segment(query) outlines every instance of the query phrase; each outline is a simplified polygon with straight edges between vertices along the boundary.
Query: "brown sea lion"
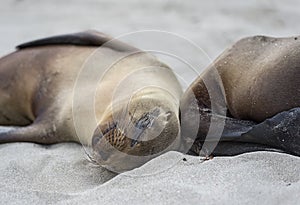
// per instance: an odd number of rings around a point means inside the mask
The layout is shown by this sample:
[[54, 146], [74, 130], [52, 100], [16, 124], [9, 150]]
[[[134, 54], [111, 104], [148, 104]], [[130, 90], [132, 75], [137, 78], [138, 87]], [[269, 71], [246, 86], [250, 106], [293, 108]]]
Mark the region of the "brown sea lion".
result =
[[[238, 153], [259, 149], [264, 150], [268, 147], [279, 149], [292, 154], [300, 155], [300, 56], [300, 41], [298, 37], [282, 38], [277, 38], [262, 36], [255, 36], [242, 39], [226, 50], [189, 86], [181, 101], [181, 112], [182, 134], [186, 139], [190, 138], [194, 135], [196, 142], [191, 151], [199, 152], [204, 141], [220, 142], [216, 150], [222, 154], [235, 154], [234, 149]], [[213, 117], [215, 122], [223, 122], [222, 128], [214, 128], [217, 129], [224, 129], [219, 136], [212, 136], [206, 137]], [[242, 148], [237, 146], [240, 142], [255, 143], [254, 149], [248, 149], [244, 148], [245, 144], [241, 143]], [[211, 93], [217, 93], [218, 98], [212, 98]], [[208, 152], [210, 153], [214, 150], [214, 145]], [[223, 145], [223, 149], [219, 148]]]
[[91, 156], [94, 161], [116, 172], [123, 171], [137, 167], [154, 157], [169, 150], [178, 149], [180, 135], [179, 116], [179, 102], [182, 92], [181, 87], [174, 74], [169, 67], [150, 54], [128, 45], [96, 31], [88, 31], [79, 33], [57, 36], [30, 42], [17, 46], [18, 50], [0, 59], [0, 126], [14, 126], [0, 133], [0, 143], [13, 142], [34, 142], [44, 144], [73, 141], [82, 143], [87, 147], [91, 148]]

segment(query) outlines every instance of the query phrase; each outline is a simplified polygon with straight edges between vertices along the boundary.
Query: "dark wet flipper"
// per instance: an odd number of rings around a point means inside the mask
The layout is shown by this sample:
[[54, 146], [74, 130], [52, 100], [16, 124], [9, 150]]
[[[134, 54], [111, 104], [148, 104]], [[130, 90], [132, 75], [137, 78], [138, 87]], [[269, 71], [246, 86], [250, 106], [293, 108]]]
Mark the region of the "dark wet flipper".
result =
[[246, 142], [260, 143], [276, 148], [283, 150], [288, 153], [300, 156], [300, 108], [295, 108], [288, 111], [281, 112], [273, 117], [266, 120], [261, 123], [256, 125], [249, 131], [245, 133], [241, 136], [240, 140]]
[[244, 142], [232, 141], [219, 141], [217, 144], [213, 142], [207, 142], [205, 143], [205, 147], [202, 147], [204, 142], [196, 141], [193, 145], [192, 147], [187, 154], [195, 155], [206, 156], [206, 157], [211, 155], [216, 156], [233, 156], [241, 154], [250, 152], [263, 151], [267, 151], [278, 152], [282, 153], [285, 151], [278, 149], [274, 148], [270, 146], [261, 144]]
[[251, 143], [241, 142], [219, 142], [216, 148], [213, 150], [212, 155], [215, 156], [233, 156], [241, 154], [250, 152], [263, 151], [280, 152], [282, 153], [283, 151], [282, 150], [273, 148], [267, 145]]
[[20, 49], [35, 47], [49, 45], [69, 45], [90, 46], [100, 46], [107, 42], [112, 38], [100, 32], [90, 30], [90, 31], [81, 32], [77, 33], [61, 35], [48, 37], [46, 38], [36, 40], [18, 45], [17, 48]]
[[234, 141], [240, 139], [242, 135], [250, 131], [257, 123], [250, 121], [242, 120], [231, 118], [226, 117], [225, 125], [224, 127], [220, 141]]
[[206, 137], [198, 136], [194, 142], [188, 153], [194, 155], [211, 155], [209, 154], [217, 155], [230, 156], [247, 152], [254, 151], [260, 151], [265, 150], [266, 146], [254, 145], [256, 146], [247, 146], [247, 143], [241, 142], [237, 142], [241, 139], [242, 135], [250, 131], [257, 123], [250, 121], [236, 119], [218, 115], [212, 115], [216, 120], [221, 122], [225, 122], [221, 136], [211, 135], [207, 135]]
[[195, 141], [189, 151], [189, 154], [194, 154], [198, 155], [201, 153], [205, 155], [211, 154], [216, 155], [230, 156], [255, 151], [269, 151], [284, 152], [300, 156], [300, 108], [296, 108], [282, 112], [258, 124], [254, 122], [235, 119], [226, 117], [225, 125], [221, 136], [212, 136], [204, 138], [200, 136]]

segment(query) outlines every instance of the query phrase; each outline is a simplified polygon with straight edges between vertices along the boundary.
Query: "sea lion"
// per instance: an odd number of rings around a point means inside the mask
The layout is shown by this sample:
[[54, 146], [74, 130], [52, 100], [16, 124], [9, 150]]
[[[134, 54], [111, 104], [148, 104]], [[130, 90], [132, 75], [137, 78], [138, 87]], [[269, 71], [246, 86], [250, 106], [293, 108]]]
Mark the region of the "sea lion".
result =
[[[191, 84], [184, 94], [181, 101], [181, 114], [182, 132], [183, 138], [189, 139], [193, 134], [196, 140], [191, 150], [193, 152], [199, 153], [205, 140], [209, 145], [210, 141], [215, 143], [220, 142], [215, 152], [224, 155], [228, 155], [246, 152], [253, 150], [279, 149], [292, 154], [300, 155], [300, 57], [300, 42], [299, 37], [277, 38], [262, 36], [255, 36], [242, 39], [226, 50]], [[220, 136], [213, 136], [206, 137], [212, 117], [216, 123], [223, 122], [223, 130]], [[211, 93], [217, 93], [219, 98], [211, 99]], [[213, 152], [214, 146], [206, 150], [203, 154]], [[255, 144], [253, 148], [242, 148], [249, 144]], [[237, 148], [238, 144], [242, 147]], [[211, 110], [214, 105], [214, 111]]]
[[49, 144], [63, 142], [79, 142], [92, 149], [90, 153], [92, 160], [116, 172], [120, 172], [138, 167], [150, 159], [169, 150], [176, 150], [180, 146], [179, 101], [182, 94], [181, 86], [171, 69], [152, 55], [96, 31], [89, 31], [78, 33], [51, 37], [30, 42], [17, 46], [18, 50], [0, 59], [0, 126], [14, 126], [7, 131], [0, 133], [0, 142], [34, 142], [44, 144]]

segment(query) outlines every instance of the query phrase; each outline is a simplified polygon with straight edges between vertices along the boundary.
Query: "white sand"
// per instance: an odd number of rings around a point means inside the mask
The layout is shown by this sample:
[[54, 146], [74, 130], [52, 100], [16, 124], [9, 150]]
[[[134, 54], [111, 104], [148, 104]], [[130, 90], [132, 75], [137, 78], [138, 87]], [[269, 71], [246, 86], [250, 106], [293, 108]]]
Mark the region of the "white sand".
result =
[[[186, 156], [176, 152], [170, 152], [151, 161], [142, 167], [119, 175], [114, 178], [114, 174], [97, 167], [92, 166], [85, 160], [80, 146], [76, 144], [63, 144], [52, 146], [43, 146], [25, 143], [21, 144], [0, 145], [1, 162], [0, 171], [0, 188], [1, 204], [24, 204], [54, 203], [86, 204], [295, 204], [299, 203], [300, 183], [300, 158], [277, 153], [260, 152], [233, 157], [214, 158], [213, 160], [203, 162], [199, 157]], [[188, 161], [183, 161], [184, 157]]]
[[[114, 174], [88, 163], [80, 146], [76, 144], [68, 143], [51, 146], [44, 146], [28, 143], [0, 144], [0, 204], [55, 204], [59, 202], [63, 204], [221, 204], [300, 204], [300, 158], [284, 154], [262, 152], [247, 154], [236, 157], [218, 158], [202, 163], [199, 158], [187, 156], [173, 152], [162, 156], [152, 161], [140, 168], [113, 178]], [[74, 32], [92, 28], [117, 36], [129, 32], [145, 29], [154, 29], [175, 32], [193, 41], [203, 49], [212, 60], [226, 48], [241, 37], [258, 34], [265, 34], [275, 36], [289, 36], [299, 34], [300, 2], [296, 0], [274, 1], [265, 0], [233, 1], [206, 1], [190, 0], [183, 4], [179, 1], [168, 1], [154, 0], [150, 1], [130, 0], [125, 1], [107, 0], [103, 1], [89, 0], [62, 1], [58, 0], [45, 1], [33, 0], [1, 1], [0, 14], [0, 54], [4, 55], [12, 51], [14, 46], [25, 41], [41, 37], [57, 34]], [[191, 60], [201, 58], [198, 53], [188, 50], [183, 52], [188, 54]], [[177, 51], [181, 51], [183, 47], [180, 43], [169, 46]], [[175, 70], [179, 74], [184, 75], [181, 70]], [[183, 156], [187, 158], [186, 162], [182, 161]], [[210, 63], [205, 61], [203, 65]], [[187, 78], [192, 77], [187, 74]]]

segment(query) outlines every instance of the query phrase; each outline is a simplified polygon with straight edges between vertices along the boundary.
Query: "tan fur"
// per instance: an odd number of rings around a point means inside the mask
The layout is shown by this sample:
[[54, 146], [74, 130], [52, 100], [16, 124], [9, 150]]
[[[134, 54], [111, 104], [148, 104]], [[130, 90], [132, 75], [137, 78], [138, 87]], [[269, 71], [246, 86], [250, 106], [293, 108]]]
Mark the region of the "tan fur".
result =
[[[111, 144], [125, 153], [140, 156], [147, 155], [155, 149], [159, 151], [178, 136], [180, 132], [179, 123], [179, 102], [182, 92], [180, 85], [171, 69], [153, 56], [123, 43], [119, 41], [109, 42], [100, 47], [84, 45], [46, 45], [42, 42], [25, 44], [30, 46], [21, 49], [0, 59], [0, 125], [6, 125], [23, 126], [10, 132], [0, 134], [0, 142], [12, 142], [19, 141], [36, 142], [46, 144], [69, 141], [75, 141], [91, 146], [95, 131], [99, 126], [100, 132], [107, 125], [118, 121], [121, 131], [113, 130], [106, 138]], [[163, 112], [172, 114], [171, 120], [166, 122], [158, 117], [158, 123], [154, 126], [160, 127], [167, 125], [162, 132], [155, 138], [134, 147], [130, 146], [130, 136], [135, 134], [129, 131], [124, 135], [126, 127], [131, 122], [127, 115], [122, 115], [128, 106], [133, 119], [138, 119], [155, 107], [164, 107]], [[121, 163], [117, 168], [126, 169], [133, 168], [145, 162], [144, 158], [138, 165], [134, 161], [127, 163], [114, 155], [115, 163], [113, 160], [110, 164]], [[101, 43], [110, 38], [102, 34], [97, 36], [93, 33], [87, 33], [94, 38]], [[99, 152], [105, 153], [100, 147], [106, 147], [106, 142], [101, 143], [94, 147], [94, 151], [99, 158]], [[145, 131], [145, 138], [150, 137], [152, 131]], [[57, 43], [55, 40], [45, 40]], [[133, 90], [137, 87], [141, 90]], [[84, 32], [80, 37], [85, 36]], [[164, 118], [164, 113], [160, 114]]]
[[[242, 39], [236, 43], [217, 58], [205, 71], [199, 78], [195, 80], [185, 93], [182, 102], [182, 106], [188, 106], [191, 102], [191, 96], [195, 95], [200, 106], [210, 106], [210, 99], [203, 79], [213, 82], [213, 86], [209, 88], [215, 92], [221, 92], [219, 88], [223, 85], [225, 93], [228, 110], [233, 117], [238, 119], [251, 120], [259, 122], [280, 112], [289, 109], [300, 106], [300, 51], [300, 40], [294, 37], [288, 38], [276, 38], [261, 36], [255, 36]], [[218, 81], [216, 75], [212, 72], [215, 68], [222, 81]]]

